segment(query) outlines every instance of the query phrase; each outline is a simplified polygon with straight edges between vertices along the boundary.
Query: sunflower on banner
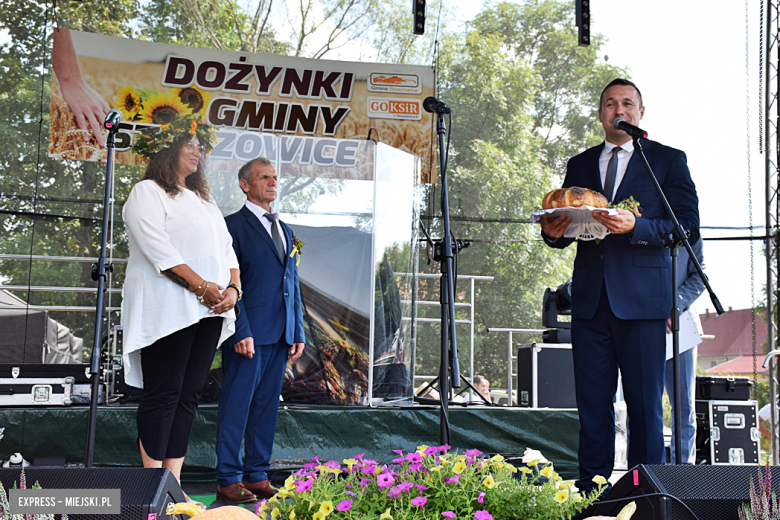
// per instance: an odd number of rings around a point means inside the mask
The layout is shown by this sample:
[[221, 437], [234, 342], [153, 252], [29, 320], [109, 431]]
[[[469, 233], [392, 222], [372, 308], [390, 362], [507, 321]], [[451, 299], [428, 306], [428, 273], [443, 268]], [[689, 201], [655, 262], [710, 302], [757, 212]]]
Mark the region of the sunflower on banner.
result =
[[192, 114], [197, 114], [203, 116], [205, 116], [207, 108], [211, 100], [211, 95], [209, 92], [201, 90], [194, 86], [186, 87], [185, 88], [175, 89], [175, 93], [181, 101], [184, 104], [188, 107]]
[[160, 125], [169, 124], [182, 115], [194, 114], [204, 116], [212, 95], [194, 86], [177, 89], [172, 93], [167, 93], [151, 90], [136, 90], [133, 86], [127, 85], [120, 90], [115, 98], [115, 108], [121, 110], [126, 121]]
[[139, 112], [140, 116], [139, 122], [144, 123], [158, 125], [168, 125], [175, 121], [181, 116], [190, 113], [189, 109], [185, 106], [177, 96], [163, 93], [157, 93], [143, 102], [143, 109]]

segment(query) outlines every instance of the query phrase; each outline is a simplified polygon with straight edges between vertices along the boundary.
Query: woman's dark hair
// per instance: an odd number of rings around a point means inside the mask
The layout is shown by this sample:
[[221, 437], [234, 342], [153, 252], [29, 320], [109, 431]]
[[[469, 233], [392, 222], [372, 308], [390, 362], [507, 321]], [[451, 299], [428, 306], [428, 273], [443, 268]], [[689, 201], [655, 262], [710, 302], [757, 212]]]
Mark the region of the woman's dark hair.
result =
[[[181, 188], [178, 184], [176, 172], [178, 167], [180, 150], [193, 138], [188, 135], [171, 144], [168, 148], [162, 150], [151, 157], [141, 180], [153, 180], [173, 198], [180, 192]], [[198, 164], [196, 171], [186, 177], [185, 183], [188, 188], [196, 193], [204, 200], [210, 200], [210, 192], [203, 168], [204, 160], [203, 156]]]

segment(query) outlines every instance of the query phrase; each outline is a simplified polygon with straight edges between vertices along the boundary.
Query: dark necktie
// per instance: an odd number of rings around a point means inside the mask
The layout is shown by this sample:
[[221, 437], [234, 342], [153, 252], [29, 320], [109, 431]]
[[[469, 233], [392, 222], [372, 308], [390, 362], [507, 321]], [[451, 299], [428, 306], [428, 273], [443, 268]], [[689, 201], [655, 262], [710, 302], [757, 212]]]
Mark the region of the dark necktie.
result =
[[612, 155], [608, 163], [604, 188], [604, 194], [608, 201], [612, 202], [616, 179], [618, 164], [618, 153], [623, 149], [619, 147], [615, 147], [612, 152]]
[[269, 212], [265, 212], [264, 217], [267, 218], [271, 223], [271, 233], [273, 241], [277, 249], [280, 258], [284, 263], [284, 256], [285, 252], [284, 247], [278, 228], [276, 224], [276, 216]]

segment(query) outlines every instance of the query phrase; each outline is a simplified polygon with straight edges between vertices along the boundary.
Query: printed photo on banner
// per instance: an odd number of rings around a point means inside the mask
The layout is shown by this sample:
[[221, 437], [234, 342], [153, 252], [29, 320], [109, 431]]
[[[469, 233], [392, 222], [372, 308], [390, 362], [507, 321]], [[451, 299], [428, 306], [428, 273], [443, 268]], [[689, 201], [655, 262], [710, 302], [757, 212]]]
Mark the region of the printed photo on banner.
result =
[[[316, 175], [317, 165], [350, 163], [359, 151], [358, 144], [344, 144], [343, 138], [355, 142], [367, 139], [370, 130], [381, 142], [421, 157], [423, 182], [435, 181], [435, 167], [431, 165], [434, 117], [422, 109], [422, 100], [434, 94], [434, 69], [424, 66], [345, 62], [187, 47], [125, 39], [57, 28], [54, 40], [50, 130], [48, 151], [50, 157], [88, 161], [106, 161], [105, 135], [98, 135], [76, 101], [92, 97], [93, 113], [117, 107], [125, 116], [116, 136], [116, 163], [142, 165], [144, 160], [130, 152], [138, 132], [147, 127], [167, 125], [180, 114], [198, 114], [217, 129], [220, 140], [213, 152], [219, 160], [247, 160], [252, 153], [275, 152], [300, 155], [312, 167], [301, 169], [299, 175]], [[71, 92], [74, 68], [81, 76], [81, 92]], [[363, 174], [349, 173], [348, 177], [361, 178]]]

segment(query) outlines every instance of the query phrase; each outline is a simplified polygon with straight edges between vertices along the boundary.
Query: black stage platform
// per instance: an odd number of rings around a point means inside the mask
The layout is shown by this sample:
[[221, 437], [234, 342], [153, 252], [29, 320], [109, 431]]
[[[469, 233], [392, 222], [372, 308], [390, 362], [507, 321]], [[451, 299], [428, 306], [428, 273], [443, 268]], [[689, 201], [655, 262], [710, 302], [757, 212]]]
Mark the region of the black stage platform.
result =
[[[280, 409], [273, 453], [273, 470], [281, 470], [298, 467], [316, 455], [322, 460], [340, 460], [364, 452], [368, 458], [388, 463], [395, 456], [393, 449], [414, 449], [417, 445], [439, 445], [439, 408], [430, 406], [366, 408], [287, 405]], [[563, 478], [575, 478], [577, 472], [578, 416], [576, 410], [468, 406], [450, 408], [451, 446], [462, 451], [475, 448], [487, 453], [522, 454], [526, 448], [537, 449], [552, 462]], [[0, 426], [5, 429], [0, 445], [0, 454], [3, 458], [18, 451], [30, 462], [39, 457], [65, 457], [67, 462], [84, 462], [89, 408], [72, 406], [55, 408], [0, 408]], [[138, 467], [141, 463], [136, 444], [136, 407], [124, 405], [99, 407], [94, 462], [97, 467]], [[194, 424], [182, 479], [186, 482], [213, 482], [216, 459], [214, 449], [217, 409], [216, 405], [200, 405]]]

